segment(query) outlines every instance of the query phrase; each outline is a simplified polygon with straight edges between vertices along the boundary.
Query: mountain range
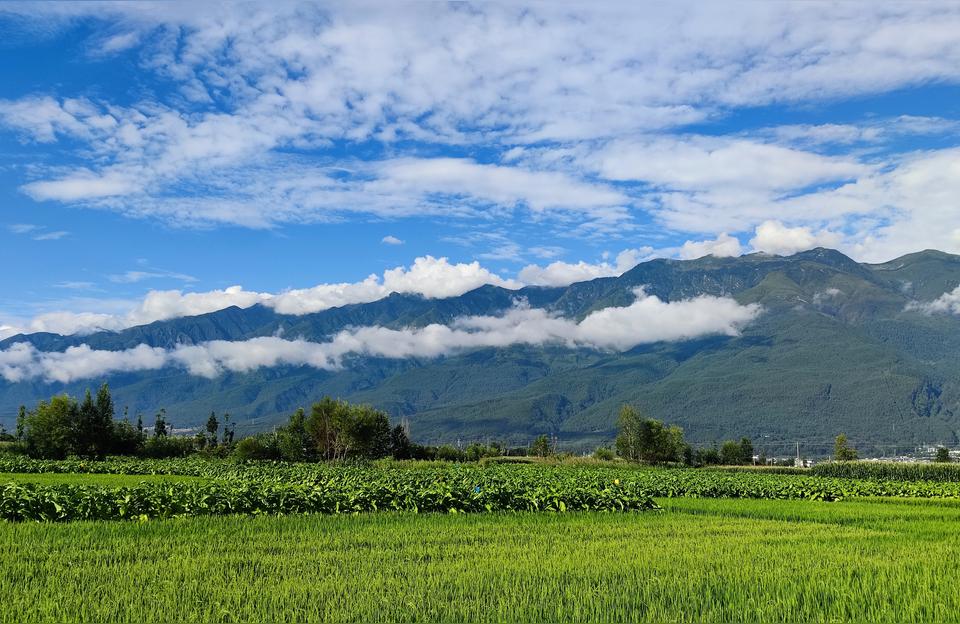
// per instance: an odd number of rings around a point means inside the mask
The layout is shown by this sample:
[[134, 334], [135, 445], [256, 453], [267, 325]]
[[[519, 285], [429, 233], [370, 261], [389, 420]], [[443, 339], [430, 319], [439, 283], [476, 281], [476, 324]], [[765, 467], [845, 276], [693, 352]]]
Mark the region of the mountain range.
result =
[[[587, 448], [613, 439], [618, 408], [629, 402], [648, 415], [683, 427], [689, 440], [702, 444], [747, 435], [770, 454], [788, 454], [798, 442], [806, 454], [824, 454], [836, 433], [845, 432], [852, 441], [884, 451], [925, 443], [957, 444], [960, 431], [960, 316], [928, 305], [960, 286], [960, 256], [927, 250], [880, 264], [861, 264], [837, 251], [820, 248], [785, 257], [755, 254], [732, 258], [707, 257], [687, 261], [659, 259], [642, 263], [618, 277], [600, 278], [563, 287], [527, 287], [516, 291], [487, 285], [457, 297], [433, 299], [395, 293], [381, 300], [297, 316], [280, 314], [261, 305], [157, 322], [120, 331], [77, 336], [37, 333], [0, 340], [0, 350], [25, 341], [46, 352], [83, 344], [99, 350], [125, 350], [141, 344], [167, 348], [216, 340], [237, 340], [280, 335], [321, 342], [344, 328], [370, 326], [405, 328], [452, 323], [465, 316], [502, 314], [520, 300], [557, 316], [580, 320], [599, 310], [633, 303], [637, 289], [671, 303], [709, 294], [763, 307], [762, 312], [737, 335], [712, 335], [684, 341], [647, 344], [622, 352], [553, 344], [471, 349], [443, 356], [396, 359], [355, 356], [339, 371], [299, 366], [277, 366], [204, 378], [174, 367], [106, 375], [118, 405], [146, 414], [145, 423], [163, 406], [175, 428], [201, 427], [211, 410], [230, 413], [241, 432], [269, 428], [285, 420], [292, 411], [327, 395], [371, 404], [409, 422], [413, 437], [422, 442], [494, 440], [520, 445], [545, 432], [569, 448]], [[17, 407], [60, 392], [78, 394], [101, 378], [62, 384], [37, 379], [15, 383], [0, 380], [0, 423], [12, 428]]]

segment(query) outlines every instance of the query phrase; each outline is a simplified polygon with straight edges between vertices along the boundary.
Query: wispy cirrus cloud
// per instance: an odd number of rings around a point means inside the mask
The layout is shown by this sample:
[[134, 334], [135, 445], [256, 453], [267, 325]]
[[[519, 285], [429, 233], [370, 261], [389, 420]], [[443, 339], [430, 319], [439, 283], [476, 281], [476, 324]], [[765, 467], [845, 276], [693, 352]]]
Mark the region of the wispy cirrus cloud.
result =
[[20, 235], [27, 235], [32, 239], [36, 241], [48, 241], [59, 240], [70, 235], [70, 232], [65, 230], [50, 230], [44, 226], [33, 224], [20, 223], [8, 225], [7, 228], [10, 232]]

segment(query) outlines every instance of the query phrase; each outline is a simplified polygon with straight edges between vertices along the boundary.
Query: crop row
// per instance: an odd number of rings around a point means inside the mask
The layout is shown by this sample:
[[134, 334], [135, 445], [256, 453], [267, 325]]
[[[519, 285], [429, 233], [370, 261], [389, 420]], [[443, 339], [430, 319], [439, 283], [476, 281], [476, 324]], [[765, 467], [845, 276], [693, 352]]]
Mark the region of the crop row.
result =
[[862, 479], [873, 479], [897, 481], [919, 481], [960, 482], [960, 464], [952, 463], [913, 463], [891, 462], [829, 462], [816, 465], [809, 471], [814, 475], [828, 477]]
[[0, 486], [0, 518], [20, 520], [121, 519], [125, 518], [236, 514], [351, 513], [387, 510], [430, 512], [633, 510], [654, 508], [653, 497], [677, 497], [835, 500], [852, 497], [874, 496], [960, 498], [960, 483], [921, 481], [891, 481], [793, 475], [682, 469], [638, 469], [607, 467], [454, 464], [394, 467], [365, 465], [257, 463], [242, 464], [220, 461], [190, 460], [111, 460], [104, 462], [43, 462], [5, 457], [0, 460], [0, 472], [95, 472], [115, 474], [177, 474], [204, 477], [204, 482], [144, 482], [132, 487], [112, 488], [91, 485], [15, 484]]
[[445, 512], [533, 511], [571, 511], [575, 510], [618, 511], [655, 509], [655, 503], [635, 485], [595, 480], [585, 483], [562, 473], [532, 474], [508, 474], [502, 471], [469, 471], [425, 472], [353, 469], [345, 468], [298, 482], [285, 482], [273, 479], [234, 478], [197, 483], [143, 483], [134, 487], [110, 488], [99, 486], [10, 484], [0, 485], [0, 518], [15, 520], [127, 519], [205, 515], [248, 514], [353, 513], [381, 511]]

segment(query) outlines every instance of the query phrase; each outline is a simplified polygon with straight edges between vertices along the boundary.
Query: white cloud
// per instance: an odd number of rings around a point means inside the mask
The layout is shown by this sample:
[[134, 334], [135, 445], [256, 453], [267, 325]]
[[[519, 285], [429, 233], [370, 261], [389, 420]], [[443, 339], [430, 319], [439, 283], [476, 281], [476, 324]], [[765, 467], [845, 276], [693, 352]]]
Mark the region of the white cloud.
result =
[[607, 179], [646, 184], [650, 211], [668, 228], [679, 231], [717, 234], [745, 231], [786, 211], [782, 206], [787, 199], [823, 187], [834, 188], [874, 172], [877, 167], [865, 165], [850, 157], [826, 156], [811, 152], [734, 137], [680, 136], [633, 140], [614, 141], [594, 154], [582, 156], [583, 161]]
[[69, 348], [63, 352], [42, 352], [27, 343], [17, 343], [0, 353], [0, 375], [11, 383], [39, 378], [63, 383], [123, 371], [154, 370], [170, 366], [181, 366], [194, 375], [214, 377], [225, 371], [245, 372], [259, 368], [282, 365], [305, 366], [331, 370], [341, 368], [347, 355], [355, 355], [398, 359], [413, 357], [434, 358], [462, 350], [518, 344], [544, 345], [549, 344], [617, 351], [624, 351], [641, 344], [665, 341], [679, 341], [717, 334], [734, 336], [763, 311], [757, 304], [742, 306], [732, 299], [705, 296], [678, 302], [664, 302], [637, 289], [635, 302], [626, 307], [608, 308], [592, 313], [580, 322], [553, 316], [544, 310], [518, 306], [499, 317], [485, 316], [461, 318], [450, 326], [432, 324], [421, 328], [397, 330], [374, 326], [343, 330], [324, 343], [266, 337], [234, 342], [217, 341], [165, 350], [144, 345], [123, 351], [98, 351], [84, 345]]
[[581, 261], [574, 263], [557, 261], [544, 266], [530, 264], [522, 268], [518, 274], [519, 280], [527, 284], [546, 286], [566, 286], [575, 282], [586, 281], [601, 277], [613, 277], [621, 275], [638, 264], [656, 257], [679, 257], [683, 259], [691, 259], [709, 255], [724, 257], [740, 255], [743, 251], [739, 240], [723, 232], [715, 240], [687, 241], [682, 247], [656, 249], [649, 247], [623, 250], [616, 257], [614, 262], [606, 261], [606, 254], [603, 261], [596, 263]]
[[416, 259], [410, 267], [398, 267], [384, 271], [382, 278], [372, 274], [362, 282], [318, 285], [312, 288], [289, 290], [266, 299], [264, 303], [282, 314], [304, 314], [353, 303], [364, 303], [381, 299], [393, 292], [419, 294], [429, 298], [440, 298], [457, 296], [486, 284], [491, 284], [509, 288], [519, 288], [521, 284], [501, 277], [484, 268], [477, 262], [452, 264], [445, 258], [435, 258], [430, 255]]
[[942, 295], [933, 301], [925, 302], [914, 301], [908, 304], [907, 309], [920, 311], [927, 314], [942, 313], [950, 313], [960, 315], [960, 285], [957, 288]]
[[578, 182], [559, 172], [530, 171], [521, 168], [477, 163], [468, 159], [446, 158], [428, 159], [403, 159], [388, 161], [379, 166], [381, 179], [367, 186], [377, 193], [406, 195], [412, 191], [422, 195], [435, 193], [453, 196], [470, 196], [502, 206], [512, 206], [518, 203], [523, 203], [536, 213], [555, 208], [574, 210], [590, 210], [595, 207], [612, 206], [625, 203], [628, 199], [622, 194], [603, 186]]
[[[203, 314], [234, 306], [243, 308], [258, 304], [266, 305], [283, 314], [302, 315], [344, 305], [376, 301], [394, 292], [416, 294], [429, 298], [455, 297], [488, 283], [512, 289], [519, 288], [522, 284], [491, 272], [477, 263], [451, 263], [447, 258], [427, 256], [416, 258], [412, 266], [387, 269], [382, 276], [371, 275], [360, 282], [318, 285], [310, 288], [289, 290], [279, 293], [248, 291], [238, 285], [204, 292], [183, 292], [179, 290], [150, 291], [140, 302], [127, 312], [118, 314], [61, 311], [42, 314], [18, 327], [9, 325], [0, 338], [18, 333], [51, 332], [63, 334], [87, 334], [102, 330], [115, 331], [130, 327], [169, 319]], [[174, 273], [155, 273], [130, 271], [112, 278], [115, 282], [132, 283], [151, 277], [175, 277], [189, 282], [193, 277]]]
[[586, 281], [601, 277], [611, 277], [618, 276], [650, 257], [654, 252], [653, 248], [647, 247], [639, 249], [628, 249], [619, 253], [614, 263], [604, 261], [594, 264], [581, 261], [574, 263], [558, 261], [542, 266], [531, 264], [522, 268], [518, 274], [518, 278], [523, 282], [531, 285], [552, 286], [566, 286], [575, 282]]
[[135, 46], [140, 42], [140, 34], [132, 30], [132, 32], [120, 33], [112, 36], [104, 40], [100, 45], [97, 51], [100, 54], [110, 54], [126, 50]]
[[557, 261], [544, 266], [530, 264], [521, 269], [518, 276], [521, 280], [532, 285], [551, 286], [565, 286], [577, 282], [590, 280], [600, 277], [607, 277], [619, 275], [616, 267], [606, 262], [593, 264], [582, 261], [575, 263]]
[[83, 121], [69, 112], [54, 98], [47, 96], [32, 96], [17, 100], [0, 100], [0, 123], [17, 130], [37, 142], [50, 143], [55, 141], [58, 135], [87, 136], [87, 129]]
[[76, 173], [61, 179], [33, 182], [23, 186], [22, 190], [34, 199], [39, 201], [54, 200], [64, 202], [70, 202], [94, 199], [130, 194], [141, 190], [142, 185], [129, 177], [113, 173], [98, 175], [87, 171]]
[[41, 233], [33, 236], [33, 240], [40, 241], [59, 240], [69, 235], [71, 232], [60, 230], [58, 231], [53, 231]]
[[31, 238], [36, 241], [45, 241], [58, 240], [71, 234], [69, 231], [60, 230], [54, 231], [46, 231], [46, 227], [33, 224], [8, 224], [7, 229], [14, 234], [31, 235]]
[[915, 251], [931, 248], [951, 253], [960, 253], [960, 158], [960, 148], [952, 148], [905, 155], [885, 170], [832, 190], [822, 191], [784, 201], [784, 210], [826, 219], [845, 218], [848, 229], [852, 230], [844, 247], [853, 257], [870, 262], [880, 262]]
[[54, 287], [72, 290], [91, 290], [95, 288], [95, 283], [88, 281], [65, 281], [54, 284]]
[[[761, 129], [749, 136], [662, 135], [692, 121], [710, 123], [737, 108], [793, 103], [813, 106], [825, 99], [867, 95], [919, 85], [960, 83], [960, 8], [947, 4], [872, 5], [777, 3], [719, 6], [705, 4], [569, 6], [544, 4], [524, 7], [486, 3], [470, 9], [444, 4], [318, 7], [228, 4], [190, 9], [137, 3], [108, 5], [20, 5], [3, 9], [37, 22], [96, 14], [87, 48], [110, 52], [136, 47], [146, 80], [160, 78], [176, 92], [138, 101], [41, 93], [0, 102], [0, 122], [23, 140], [46, 144], [61, 140], [56, 157], [28, 164], [21, 189], [34, 199], [108, 210], [188, 227], [227, 224], [263, 228], [368, 215], [391, 218], [425, 215], [493, 222], [515, 210], [568, 236], [621, 236], [653, 216], [665, 234], [692, 241], [670, 252], [687, 258], [710, 248], [695, 238], [730, 236], [708, 252], [734, 254], [734, 237], [771, 221], [799, 228], [785, 244], [836, 244], [859, 259], [880, 260], [928, 246], [960, 252], [956, 153], [952, 150], [903, 155], [865, 156], [864, 146], [911, 134], [934, 136], [956, 131], [956, 120], [913, 116]], [[557, 263], [528, 270], [531, 283], [552, 283], [614, 273], [617, 267], [603, 263]], [[382, 161], [346, 161], [336, 144], [381, 146]], [[485, 257], [516, 260], [522, 255], [516, 243], [491, 250]], [[457, 154], [485, 154], [483, 160], [423, 156], [449, 154], [455, 145]], [[825, 155], [824, 145], [847, 147], [850, 156]]]
[[816, 183], [850, 179], [869, 172], [869, 168], [850, 159], [826, 156], [774, 145], [727, 137], [695, 137], [660, 138], [644, 143], [624, 141], [612, 143], [599, 154], [598, 161], [599, 172], [606, 178], [614, 180], [640, 180], [668, 188], [692, 191], [712, 190], [728, 188], [768, 191], [781, 191], [800, 188]]
[[7, 226], [7, 229], [11, 232], [17, 234], [26, 234], [41, 228], [39, 226], [32, 224], [12, 224]]
[[404, 241], [392, 235], [388, 235], [382, 238], [381, 243], [391, 245], [400, 245], [404, 244]]
[[127, 326], [122, 318], [112, 314], [88, 312], [55, 311], [41, 314], [33, 318], [21, 326], [8, 325], [5, 332], [0, 332], [0, 338], [20, 333], [28, 333], [45, 332], [61, 334], [87, 334], [102, 330], [118, 330]]
[[837, 247], [841, 240], [841, 236], [837, 234], [826, 230], [814, 231], [809, 227], [800, 226], [796, 227], [789, 227], [778, 221], [771, 220], [763, 223], [756, 228], [755, 236], [750, 240], [750, 244], [754, 250], [777, 255], [789, 255], [816, 247]]
[[730, 257], [742, 255], [742, 247], [740, 241], [726, 233], [721, 233], [715, 240], [691, 241], [686, 241], [679, 250], [678, 254], [681, 259], [694, 259], [709, 255], [720, 257]]
[[145, 280], [169, 278], [185, 282], [196, 282], [198, 279], [190, 275], [174, 272], [154, 270], [145, 271], [137, 270], [130, 270], [120, 274], [109, 275], [108, 278], [111, 282], [124, 284], [137, 283]]
[[[786, 3], [735, 5], [507, 6], [489, 3], [466, 10], [456, 5], [331, 6], [305, 10], [300, 6], [216, 5], [189, 11], [140, 3], [12, 8], [37, 21], [94, 13], [108, 26], [91, 37], [103, 51], [126, 49], [141, 42], [142, 67], [177, 88], [177, 96], [128, 104], [37, 95], [0, 103], [0, 121], [34, 141], [51, 142], [65, 136], [83, 143], [73, 152], [89, 164], [75, 170], [35, 168], [23, 189], [35, 199], [75, 203], [184, 225], [237, 224], [253, 228], [330, 218], [331, 213], [368, 212], [379, 215], [440, 214], [474, 215], [478, 205], [439, 206], [432, 195], [462, 198], [461, 204], [521, 205], [539, 213], [575, 211], [583, 218], [625, 221], [630, 215], [620, 189], [559, 166], [536, 171], [519, 166], [528, 144], [599, 144], [620, 137], [640, 137], [691, 122], [716, 119], [732, 108], [876, 93], [913, 85], [960, 82], [960, 8], [919, 3], [894, 7]], [[830, 157], [751, 140], [698, 138], [617, 140], [598, 161], [601, 172], [615, 180], [647, 180], [666, 193], [654, 210], [667, 226], [688, 232], [743, 232], [770, 218], [800, 220], [775, 212], [770, 193], [866, 175], [868, 167], [846, 158]], [[400, 154], [404, 140], [455, 146], [475, 143], [502, 149], [498, 166], [465, 159], [399, 158], [366, 167], [336, 163], [356, 176], [345, 181], [323, 169], [331, 162], [300, 164], [307, 176], [292, 175], [282, 154], [322, 148], [332, 142], [377, 142]], [[871, 137], [847, 124], [825, 124], [793, 132], [839, 144]], [[711, 221], [717, 207], [733, 212], [721, 222]]]

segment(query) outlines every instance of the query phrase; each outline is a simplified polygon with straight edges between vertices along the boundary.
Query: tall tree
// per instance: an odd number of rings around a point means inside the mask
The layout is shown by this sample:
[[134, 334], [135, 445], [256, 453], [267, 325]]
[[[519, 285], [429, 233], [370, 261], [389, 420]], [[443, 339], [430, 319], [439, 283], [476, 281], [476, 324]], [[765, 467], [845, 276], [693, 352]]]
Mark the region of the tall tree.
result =
[[408, 436], [407, 431], [403, 424], [398, 424], [391, 430], [390, 439], [390, 453], [396, 459], [409, 459], [412, 455], [412, 445]]
[[551, 455], [552, 449], [549, 438], [546, 434], [541, 434], [531, 443], [529, 451], [531, 455], [539, 457], [547, 457]]
[[107, 384], [103, 383], [97, 392], [93, 417], [90, 423], [89, 441], [92, 455], [99, 457], [104, 457], [113, 445], [114, 431], [115, 427], [114, 422], [115, 410], [114, 403]]
[[835, 437], [834, 459], [838, 461], [850, 461], [855, 460], [859, 457], [856, 449], [849, 445], [847, 437], [843, 432]]
[[226, 446], [231, 446], [233, 442], [236, 424], [231, 422], [230, 414], [225, 412], [223, 416], [223, 424], [222, 443]]
[[312, 441], [306, 430], [306, 416], [303, 409], [299, 408], [291, 416], [287, 425], [278, 430], [276, 436], [277, 445], [282, 459], [289, 461], [303, 461], [310, 458], [314, 455]]
[[206, 423], [206, 429], [208, 433], [208, 445], [211, 447], [216, 447], [217, 443], [219, 424], [216, 414], [212, 411]]
[[639, 412], [631, 406], [625, 404], [620, 411], [617, 423], [619, 431], [615, 443], [617, 454], [621, 457], [630, 461], [639, 461], [641, 457], [641, 418]]
[[323, 397], [320, 401], [312, 405], [310, 415], [305, 424], [306, 431], [312, 440], [318, 456], [322, 459], [339, 459], [345, 456], [348, 442], [343, 434], [344, 426], [349, 419], [349, 406], [344, 402], [327, 397]]
[[619, 432], [615, 443], [618, 455], [631, 461], [643, 461], [656, 463], [683, 461], [685, 446], [682, 429], [677, 426], [666, 426], [660, 421], [648, 418], [642, 418], [640, 412], [631, 406], [625, 405], [621, 410], [618, 420]]
[[88, 388], [79, 407], [77, 417], [72, 426], [72, 452], [80, 456], [89, 457], [96, 455], [95, 433], [96, 429], [96, 422], [98, 418], [97, 409], [91, 394]]
[[34, 410], [28, 413], [25, 418], [24, 441], [27, 452], [32, 458], [64, 459], [72, 450], [72, 440], [78, 416], [78, 406], [76, 401], [67, 395], [60, 395], [52, 398], [49, 402], [41, 401]]
[[746, 465], [753, 464], [754, 451], [752, 441], [747, 437], [742, 437], [740, 443], [740, 456], [741, 464]]
[[23, 441], [27, 414], [26, 406], [22, 404], [19, 408], [16, 424], [16, 437], [17, 441]]
[[154, 429], [154, 438], [164, 438], [168, 436], [168, 432], [167, 423], [165, 417], [166, 411], [162, 407], [156, 415]]

